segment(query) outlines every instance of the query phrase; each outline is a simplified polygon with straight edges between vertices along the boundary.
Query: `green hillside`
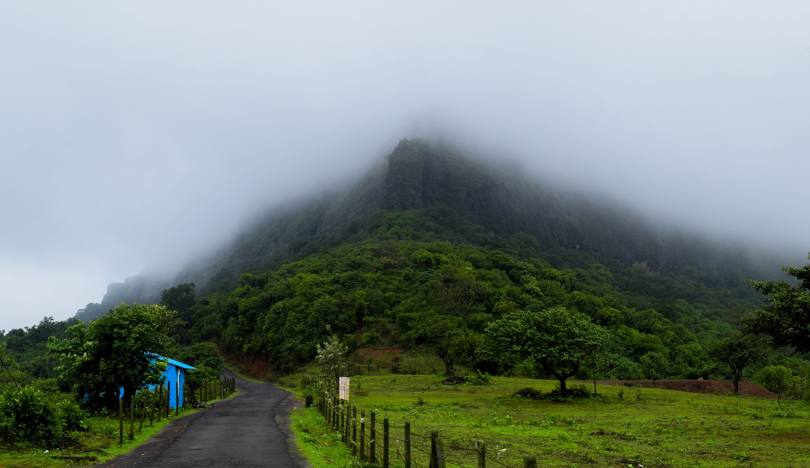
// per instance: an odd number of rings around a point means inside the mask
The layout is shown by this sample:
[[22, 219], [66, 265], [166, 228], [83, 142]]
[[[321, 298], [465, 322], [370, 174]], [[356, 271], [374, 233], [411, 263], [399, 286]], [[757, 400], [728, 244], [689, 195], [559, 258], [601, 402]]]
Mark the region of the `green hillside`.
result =
[[[143, 276], [113, 287], [101, 305], [91, 305], [78, 316], [89, 320], [120, 302], [157, 302], [162, 289], [178, 284], [195, 284], [183, 292], [194, 295], [178, 308], [188, 326], [183, 340], [216, 340], [232, 357], [265, 362], [276, 372], [286, 372], [314, 359], [315, 345], [331, 333], [346, 336], [354, 347], [390, 346], [439, 349], [448, 329], [461, 331], [471, 348], [477, 346], [488, 323], [514, 310], [537, 311], [559, 305], [585, 314], [610, 331], [609, 352], [617, 358], [609, 375], [625, 378], [643, 378], [642, 356], [659, 363], [661, 375], [688, 377], [709, 376], [717, 367], [707, 356], [707, 345], [738, 328], [740, 318], [762, 303], [749, 281], [777, 269], [752, 263], [742, 249], [659, 229], [628, 208], [545, 181], [534, 181], [435, 144], [404, 139], [386, 159], [355, 184], [259, 217], [227, 246], [191, 264], [171, 282]], [[495, 372], [504, 370], [480, 351], [457, 352], [459, 363]]]

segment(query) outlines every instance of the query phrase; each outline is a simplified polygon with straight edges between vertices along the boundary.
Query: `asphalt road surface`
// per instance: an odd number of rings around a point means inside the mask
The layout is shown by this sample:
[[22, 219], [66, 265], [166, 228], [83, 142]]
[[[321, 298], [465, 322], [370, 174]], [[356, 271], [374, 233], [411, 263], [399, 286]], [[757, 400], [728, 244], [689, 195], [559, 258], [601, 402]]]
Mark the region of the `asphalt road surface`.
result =
[[120, 457], [102, 466], [109, 467], [277, 467], [283, 468], [305, 466], [288, 441], [289, 435], [287, 420], [293, 402], [289, 394], [268, 383], [253, 383], [236, 378], [237, 388], [241, 394], [232, 399], [220, 402], [193, 415], [175, 421], [148, 442], [134, 450], [131, 454]]

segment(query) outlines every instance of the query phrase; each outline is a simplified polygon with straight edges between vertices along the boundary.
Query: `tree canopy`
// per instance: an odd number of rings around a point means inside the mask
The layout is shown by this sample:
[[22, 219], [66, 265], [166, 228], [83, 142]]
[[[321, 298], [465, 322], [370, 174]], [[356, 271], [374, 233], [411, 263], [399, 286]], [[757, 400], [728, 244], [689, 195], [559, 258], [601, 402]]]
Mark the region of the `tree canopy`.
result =
[[500, 354], [507, 356], [511, 355], [534, 360], [548, 373], [552, 375], [559, 381], [561, 394], [565, 396], [567, 392], [566, 380], [579, 372], [581, 366], [598, 353], [608, 335], [603, 328], [593, 323], [586, 315], [560, 307], [554, 307], [540, 311], [518, 311], [494, 322], [487, 327], [486, 334], [490, 347], [499, 350]]
[[800, 268], [785, 268], [784, 272], [796, 279], [794, 283], [783, 281], [760, 281], [754, 283], [754, 287], [767, 297], [767, 304], [752, 318], [746, 323], [748, 331], [764, 334], [772, 337], [774, 344], [792, 346], [801, 351], [810, 351], [810, 264]]
[[70, 327], [64, 339], [52, 338], [49, 344], [51, 351], [57, 355], [60, 361], [59, 370], [62, 382], [90, 401], [91, 405], [97, 407], [104, 405], [113, 406], [118, 394], [119, 388], [123, 388], [125, 400], [131, 398], [135, 390], [151, 383], [158, 383], [161, 371], [154, 363], [154, 354], [165, 354], [173, 344], [173, 340], [166, 334], [174, 314], [163, 306], [155, 305], [120, 305], [105, 315], [87, 325], [79, 323]]

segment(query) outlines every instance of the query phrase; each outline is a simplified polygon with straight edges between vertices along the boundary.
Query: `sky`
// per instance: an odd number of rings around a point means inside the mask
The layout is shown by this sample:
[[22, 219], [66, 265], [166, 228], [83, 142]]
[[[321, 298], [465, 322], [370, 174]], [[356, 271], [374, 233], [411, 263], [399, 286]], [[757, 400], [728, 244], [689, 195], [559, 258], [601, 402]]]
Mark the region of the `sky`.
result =
[[0, 330], [31, 325], [46, 315], [63, 320], [87, 303], [101, 300], [107, 284], [146, 270], [175, 267], [226, 239], [258, 209], [301, 196], [362, 171], [407, 136], [448, 135], [498, 157], [518, 159], [526, 170], [613, 195], [651, 216], [703, 232], [797, 253], [798, 263], [809, 250], [810, 151], [810, 1], [531, 1], [283, 2], [263, 1], [0, 1]]

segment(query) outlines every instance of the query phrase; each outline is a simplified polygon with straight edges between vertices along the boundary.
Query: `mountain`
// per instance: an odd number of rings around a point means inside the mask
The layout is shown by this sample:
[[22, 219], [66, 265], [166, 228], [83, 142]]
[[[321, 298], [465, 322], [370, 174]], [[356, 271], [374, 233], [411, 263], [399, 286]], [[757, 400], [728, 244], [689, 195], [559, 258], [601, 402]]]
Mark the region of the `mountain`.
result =
[[[436, 336], [422, 324], [454, 320], [474, 335], [481, 334], [489, 321], [511, 310], [562, 305], [587, 313], [598, 323], [611, 328], [622, 344], [616, 352], [635, 364], [645, 352], [667, 353], [672, 361], [689, 361], [674, 349], [703, 350], [708, 342], [733, 330], [741, 317], [761, 303], [748, 281], [774, 267], [753, 262], [743, 248], [704, 240], [699, 236], [660, 228], [631, 209], [601, 197], [563, 187], [549, 180], [531, 180], [514, 170], [462, 155], [443, 145], [417, 140], [402, 140], [388, 157], [356, 182], [258, 217], [226, 246], [190, 264], [171, 281], [143, 275], [111, 286], [101, 305], [91, 304], [77, 315], [89, 320], [120, 302], [156, 302], [162, 290], [181, 283], [196, 283], [199, 301], [195, 309], [181, 314], [190, 324], [189, 336], [216, 341], [234, 355], [267, 359], [275, 368], [289, 370], [314, 358], [314, 344], [331, 332], [355, 337], [358, 345], [429, 346]], [[678, 375], [697, 375], [700, 369], [682, 364]]]
[[209, 256], [192, 262], [172, 280], [141, 275], [110, 285], [102, 304], [90, 304], [77, 315], [88, 320], [121, 302], [153, 302], [159, 299], [161, 290], [174, 284], [193, 282], [204, 292], [223, 291], [234, 286], [242, 273], [263, 271], [351, 239], [364, 236], [387, 220], [386, 212], [411, 212], [425, 218], [427, 231], [413, 233], [423, 239], [445, 240], [498, 248], [522, 235], [533, 245], [527, 254], [540, 256], [557, 266], [576, 266], [595, 262], [641, 268], [653, 274], [673, 274], [685, 270], [699, 273], [705, 282], [732, 288], [739, 287], [741, 280], [770, 274], [771, 268], [759, 268], [740, 247], [710, 243], [695, 235], [662, 231], [632, 210], [596, 196], [530, 180], [487, 163], [463, 157], [449, 149], [417, 140], [402, 140], [387, 159], [352, 186], [334, 190], [265, 215], [246, 228], [228, 245]]

